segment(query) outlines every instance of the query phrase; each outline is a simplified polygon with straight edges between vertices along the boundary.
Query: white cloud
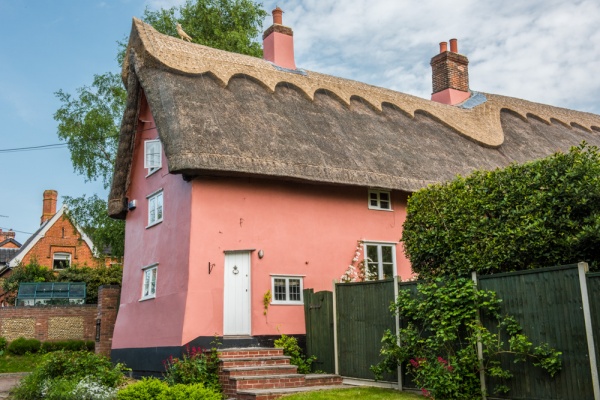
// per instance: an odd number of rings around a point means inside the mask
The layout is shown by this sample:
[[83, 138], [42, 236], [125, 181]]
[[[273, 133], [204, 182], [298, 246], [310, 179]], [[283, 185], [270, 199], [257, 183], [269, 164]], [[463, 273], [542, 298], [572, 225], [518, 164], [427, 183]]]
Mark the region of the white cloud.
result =
[[[471, 0], [440, 1], [436, 0], [405, 1], [367, 0], [350, 0], [342, 2], [333, 0], [276, 1], [270, 0], [264, 3], [265, 10], [271, 10], [278, 4], [284, 11], [284, 24], [294, 28], [296, 61], [299, 67], [358, 80], [429, 98], [431, 91], [431, 72], [429, 61], [439, 50], [438, 43], [453, 38], [459, 39], [459, 52], [469, 57], [471, 89], [506, 95], [550, 104], [600, 113], [600, 104], [595, 100], [600, 98], [600, 80], [595, 77], [600, 69], [600, 31], [596, 28], [600, 17], [600, 2], [593, 0], [532, 0], [517, 2], [491, 2]], [[272, 22], [270, 15], [263, 24], [266, 29]]]

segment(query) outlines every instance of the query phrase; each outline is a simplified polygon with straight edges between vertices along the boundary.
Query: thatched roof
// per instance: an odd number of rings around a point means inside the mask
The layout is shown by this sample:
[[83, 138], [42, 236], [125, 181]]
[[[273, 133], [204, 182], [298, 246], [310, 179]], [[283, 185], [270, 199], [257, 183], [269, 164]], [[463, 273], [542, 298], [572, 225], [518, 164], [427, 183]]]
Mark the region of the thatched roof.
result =
[[406, 94], [309, 71], [289, 72], [278, 68], [268, 61], [209, 48], [160, 34], [150, 26], [134, 18], [123, 76], [129, 93], [109, 203], [109, 215], [123, 218], [126, 212], [125, 196], [129, 179], [140, 87], [147, 97], [168, 162], [170, 172], [191, 176], [202, 175], [255, 176], [323, 183], [354, 185], [392, 189], [412, 192], [431, 183], [452, 179], [456, 174], [466, 174], [476, 169], [489, 169], [543, 157], [586, 141], [600, 146], [600, 116], [491, 94], [482, 94], [484, 102], [470, 109], [444, 105]]

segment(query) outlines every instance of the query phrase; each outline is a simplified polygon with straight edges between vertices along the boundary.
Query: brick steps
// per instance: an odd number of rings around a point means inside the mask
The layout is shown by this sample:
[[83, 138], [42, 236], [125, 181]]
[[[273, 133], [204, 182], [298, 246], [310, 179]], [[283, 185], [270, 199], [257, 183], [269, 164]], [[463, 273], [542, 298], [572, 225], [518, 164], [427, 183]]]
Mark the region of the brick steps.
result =
[[219, 379], [226, 398], [242, 400], [270, 400], [278, 398], [285, 394], [306, 391], [340, 387], [342, 383], [342, 377], [335, 375], [318, 374], [306, 375], [297, 373], [297, 367], [290, 364], [290, 357], [284, 356], [281, 348], [232, 348], [219, 350], [220, 367], [219, 372]]

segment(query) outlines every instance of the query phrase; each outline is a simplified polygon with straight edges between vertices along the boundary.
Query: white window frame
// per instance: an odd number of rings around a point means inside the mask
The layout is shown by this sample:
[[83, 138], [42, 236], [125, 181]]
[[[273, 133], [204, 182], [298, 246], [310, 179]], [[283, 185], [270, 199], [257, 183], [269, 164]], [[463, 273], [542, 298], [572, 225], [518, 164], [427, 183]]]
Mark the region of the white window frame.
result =
[[157, 171], [162, 168], [162, 145], [159, 139], [153, 140], [146, 140], [144, 143], [144, 166], [148, 171], [147, 177], [151, 175]]
[[[162, 187], [161, 189], [147, 196], [148, 214], [148, 223], [147, 228], [151, 227], [158, 224], [162, 222], [164, 218], [164, 195]], [[158, 215], [160, 209], [160, 219]], [[152, 219], [153, 215], [154, 215], [154, 219]], [[152, 214], [153, 210], [154, 214]]]
[[[386, 190], [374, 189], [368, 189], [368, 208], [371, 209], [376, 210], [393, 211], [392, 206], [391, 191]], [[387, 195], [387, 200], [381, 200], [382, 194]], [[383, 202], [387, 202], [388, 206], [387, 208], [382, 206]], [[372, 199], [372, 194], [377, 198]], [[373, 199], [376, 204], [372, 204]]]
[[[304, 275], [271, 275], [271, 291], [272, 295], [271, 304], [276, 305], [304, 305], [303, 292], [303, 283]], [[275, 279], [281, 279], [285, 280], [286, 296], [286, 300], [275, 300]], [[290, 280], [298, 280], [300, 284], [300, 300], [290, 300], [290, 286], [289, 284]]]
[[[61, 270], [69, 268], [71, 265], [71, 257], [72, 257], [71, 253], [63, 252], [57, 252], [53, 254], [53, 258], [52, 269], [55, 270]], [[65, 261], [69, 262], [67, 266], [63, 268], [57, 268], [53, 265], [56, 260]]]
[[[392, 278], [397, 275], [396, 242], [372, 242], [366, 241], [363, 242], [364, 246], [365, 275], [365, 280], [379, 280]], [[392, 267], [393, 271], [391, 277], [385, 278], [383, 276], [383, 269], [384, 263], [382, 259], [382, 247], [391, 247], [392, 253]], [[373, 263], [373, 261], [368, 258], [368, 247], [377, 247], [377, 279], [372, 278], [370, 279], [368, 272], [369, 262]]]
[[156, 298], [157, 279], [158, 267], [158, 262], [153, 264], [149, 265], [142, 268], [142, 288], [140, 301]]

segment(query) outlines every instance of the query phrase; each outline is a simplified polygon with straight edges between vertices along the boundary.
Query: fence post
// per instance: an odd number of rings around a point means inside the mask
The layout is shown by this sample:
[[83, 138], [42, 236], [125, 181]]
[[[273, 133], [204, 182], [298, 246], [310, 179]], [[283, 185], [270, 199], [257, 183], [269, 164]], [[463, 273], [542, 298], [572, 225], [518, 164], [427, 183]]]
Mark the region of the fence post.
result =
[[339, 375], [338, 351], [337, 325], [337, 305], [336, 284], [336, 280], [333, 280], [333, 317], [334, 351], [334, 357], [335, 375]]
[[[395, 318], [395, 327], [397, 340], [397, 344], [400, 348], [401, 342], [399, 334], [400, 328], [400, 315], [396, 309]], [[403, 391], [402, 372], [402, 366], [401, 362], [398, 366], [397, 370], [398, 390]], [[396, 304], [398, 300], [399, 293], [398, 284], [398, 276], [394, 276], [394, 304]]]
[[592, 383], [594, 395], [594, 399], [600, 400], [600, 388], [597, 364], [592, 325], [591, 316], [587, 286], [587, 279], [586, 274], [588, 271], [588, 264], [584, 262], [580, 262], [578, 265], [578, 271], [581, 290], [582, 302], [584, 317], [588, 349], [592, 380]]
[[[483, 355], [483, 347], [481, 339], [481, 336], [478, 332], [477, 339], [477, 349], [479, 365], [481, 386], [482, 400], [486, 400], [486, 390], [485, 375]], [[478, 285], [477, 272], [473, 270], [472, 275], [472, 279], [474, 283], [476, 291], [478, 289]], [[479, 310], [477, 310], [477, 321], [480, 326], [481, 324], [479, 314]]]

